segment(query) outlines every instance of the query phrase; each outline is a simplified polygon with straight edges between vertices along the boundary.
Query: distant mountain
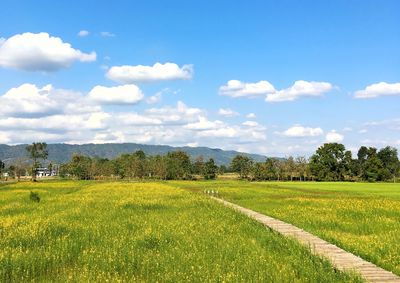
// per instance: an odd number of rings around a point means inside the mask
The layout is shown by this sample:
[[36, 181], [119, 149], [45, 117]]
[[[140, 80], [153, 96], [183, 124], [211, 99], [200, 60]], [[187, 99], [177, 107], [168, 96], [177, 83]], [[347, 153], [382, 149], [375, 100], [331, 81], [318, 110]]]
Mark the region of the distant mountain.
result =
[[[263, 155], [243, 153], [235, 151], [227, 151], [219, 149], [215, 149], [206, 147], [175, 147], [163, 145], [150, 145], [130, 143], [112, 143], [108, 144], [84, 144], [80, 145], [62, 144], [48, 144], [49, 155], [48, 160], [54, 163], [60, 164], [68, 162], [74, 153], [78, 153], [93, 157], [98, 157], [112, 159], [122, 154], [134, 152], [138, 150], [142, 150], [148, 155], [163, 155], [171, 151], [181, 150], [190, 155], [193, 159], [201, 155], [206, 159], [213, 158], [219, 165], [223, 164], [228, 165], [236, 154], [242, 154], [250, 157], [256, 161], [263, 161], [267, 158]], [[27, 154], [25, 150], [26, 144], [10, 146], [8, 145], [0, 144], [0, 160], [4, 160], [7, 165], [18, 159], [27, 159]]]

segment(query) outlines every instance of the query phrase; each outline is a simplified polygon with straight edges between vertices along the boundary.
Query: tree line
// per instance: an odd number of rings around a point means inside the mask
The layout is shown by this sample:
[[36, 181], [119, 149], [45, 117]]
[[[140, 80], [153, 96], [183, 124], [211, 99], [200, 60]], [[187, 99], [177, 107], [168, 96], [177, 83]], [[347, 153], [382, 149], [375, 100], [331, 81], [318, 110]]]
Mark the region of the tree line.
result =
[[214, 160], [211, 157], [208, 161], [204, 161], [202, 157], [198, 157], [193, 163], [188, 154], [182, 151], [176, 151], [170, 152], [165, 155], [156, 155], [154, 156], [146, 155], [141, 149], [131, 154], [124, 154], [115, 159], [111, 160], [103, 158], [93, 158], [78, 154], [74, 155], [69, 163], [62, 165], [60, 169], [60, 173], [61, 177], [70, 176], [80, 179], [98, 179], [111, 177], [115, 177], [123, 179], [148, 179], [171, 180], [191, 180], [199, 176], [205, 179], [215, 179], [220, 168], [216, 165]]
[[[366, 181], [370, 182], [383, 181], [396, 181], [400, 174], [400, 164], [397, 149], [389, 146], [378, 150], [377, 148], [364, 146], [360, 147], [354, 159], [352, 153], [339, 143], [326, 143], [318, 148], [314, 154], [309, 158], [303, 156], [283, 158], [268, 158], [263, 162], [256, 162], [247, 156], [243, 155], [236, 155], [229, 166], [217, 166], [212, 158], [205, 160], [201, 155], [193, 160], [185, 151], [172, 151], [165, 155], [147, 155], [141, 150], [128, 154], [124, 154], [112, 160], [75, 154], [68, 163], [61, 165], [60, 176], [86, 180], [107, 178], [134, 179], [183, 180], [191, 180], [200, 178], [209, 179], [215, 179], [219, 175], [230, 172], [237, 173], [239, 178], [256, 181], [270, 180], [287, 181]], [[34, 143], [26, 148], [28, 154], [31, 160], [30, 173], [34, 181], [37, 169], [48, 156], [46, 143]], [[25, 170], [20, 162], [6, 168], [4, 162], [0, 162], [0, 172], [9, 172], [11, 176], [18, 177]]]
[[267, 158], [265, 162], [254, 162], [249, 158], [245, 156], [237, 156], [232, 160], [231, 167], [233, 171], [238, 173], [240, 178], [254, 180], [290, 180], [339, 181], [366, 181], [370, 182], [383, 181], [396, 181], [400, 174], [400, 164], [397, 149], [388, 146], [379, 150], [373, 147], [361, 146], [357, 153], [357, 157], [353, 159], [351, 151], [347, 150], [343, 144], [335, 143], [327, 143], [317, 149], [315, 153], [308, 159], [304, 157], [290, 157], [283, 159]]

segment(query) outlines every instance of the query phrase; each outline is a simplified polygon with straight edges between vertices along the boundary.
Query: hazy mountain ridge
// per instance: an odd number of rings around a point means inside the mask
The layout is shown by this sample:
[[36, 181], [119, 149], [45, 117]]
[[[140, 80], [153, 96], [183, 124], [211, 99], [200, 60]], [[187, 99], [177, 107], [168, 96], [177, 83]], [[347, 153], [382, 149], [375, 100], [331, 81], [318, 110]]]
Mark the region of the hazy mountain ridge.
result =
[[[63, 163], [68, 162], [74, 153], [78, 153], [94, 157], [98, 157], [111, 159], [125, 153], [131, 153], [138, 150], [142, 150], [148, 155], [163, 155], [171, 151], [181, 150], [187, 152], [193, 159], [198, 156], [202, 155], [205, 160], [213, 157], [217, 164], [223, 164], [228, 165], [234, 156], [238, 154], [242, 154], [250, 157], [256, 161], [263, 161], [267, 158], [262, 155], [245, 153], [229, 150], [216, 149], [205, 147], [176, 147], [165, 145], [151, 145], [131, 143], [119, 143], [97, 144], [84, 144], [80, 145], [64, 144], [48, 144], [49, 155], [48, 160], [54, 163]], [[20, 158], [25, 159], [27, 158], [27, 154], [25, 150], [26, 144], [16, 145], [9, 146], [11, 145], [0, 144], [0, 159], [8, 163], [12, 163], [13, 160]]]

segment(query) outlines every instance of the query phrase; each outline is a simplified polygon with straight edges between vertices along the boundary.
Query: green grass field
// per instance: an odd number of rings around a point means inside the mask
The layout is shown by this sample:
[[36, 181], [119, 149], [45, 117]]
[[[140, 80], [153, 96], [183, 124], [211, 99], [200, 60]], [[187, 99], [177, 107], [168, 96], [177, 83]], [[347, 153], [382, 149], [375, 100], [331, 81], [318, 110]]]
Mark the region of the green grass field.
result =
[[302, 228], [361, 257], [395, 273], [400, 275], [400, 184], [384, 183], [328, 183], [306, 182], [262, 182], [217, 181], [213, 182], [175, 182], [175, 186], [188, 188], [201, 192], [205, 189], [211, 189], [218, 190], [221, 197], [243, 206], [282, 220]]
[[[183, 184], [154, 182], [143, 183], [57, 181], [0, 185], [0, 282], [54, 281], [59, 282], [151, 281], [175, 282], [182, 281], [207, 282], [355, 282], [362, 281], [356, 276], [335, 271], [328, 262], [310, 254], [309, 250], [292, 241], [266, 229], [256, 222], [211, 200], [208, 196], [177, 188]], [[42, 200], [38, 203], [31, 201], [29, 197], [30, 191], [38, 192]], [[227, 186], [226, 192], [230, 192], [229, 185], [233, 183], [222, 183]], [[236, 188], [241, 187], [241, 183], [236, 182]], [[209, 185], [218, 184], [210, 181]]]

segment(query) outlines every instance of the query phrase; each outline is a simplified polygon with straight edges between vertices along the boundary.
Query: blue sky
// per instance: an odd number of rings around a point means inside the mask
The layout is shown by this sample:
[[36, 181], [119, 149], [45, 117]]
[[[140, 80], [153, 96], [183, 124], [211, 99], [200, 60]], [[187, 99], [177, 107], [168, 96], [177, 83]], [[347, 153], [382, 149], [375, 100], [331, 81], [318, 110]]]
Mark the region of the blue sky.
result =
[[[400, 1], [147, 1], [6, 1], [0, 3], [0, 102], [4, 109], [0, 116], [0, 143], [27, 143], [39, 140], [70, 143], [133, 142], [157, 144], [210, 146], [279, 156], [311, 154], [323, 142], [337, 141], [354, 150], [361, 145], [400, 147], [400, 30]], [[59, 47], [53, 42], [56, 38], [71, 47]], [[121, 73], [129, 70], [129, 76], [121, 80]], [[123, 72], [120, 66], [128, 66]]]

